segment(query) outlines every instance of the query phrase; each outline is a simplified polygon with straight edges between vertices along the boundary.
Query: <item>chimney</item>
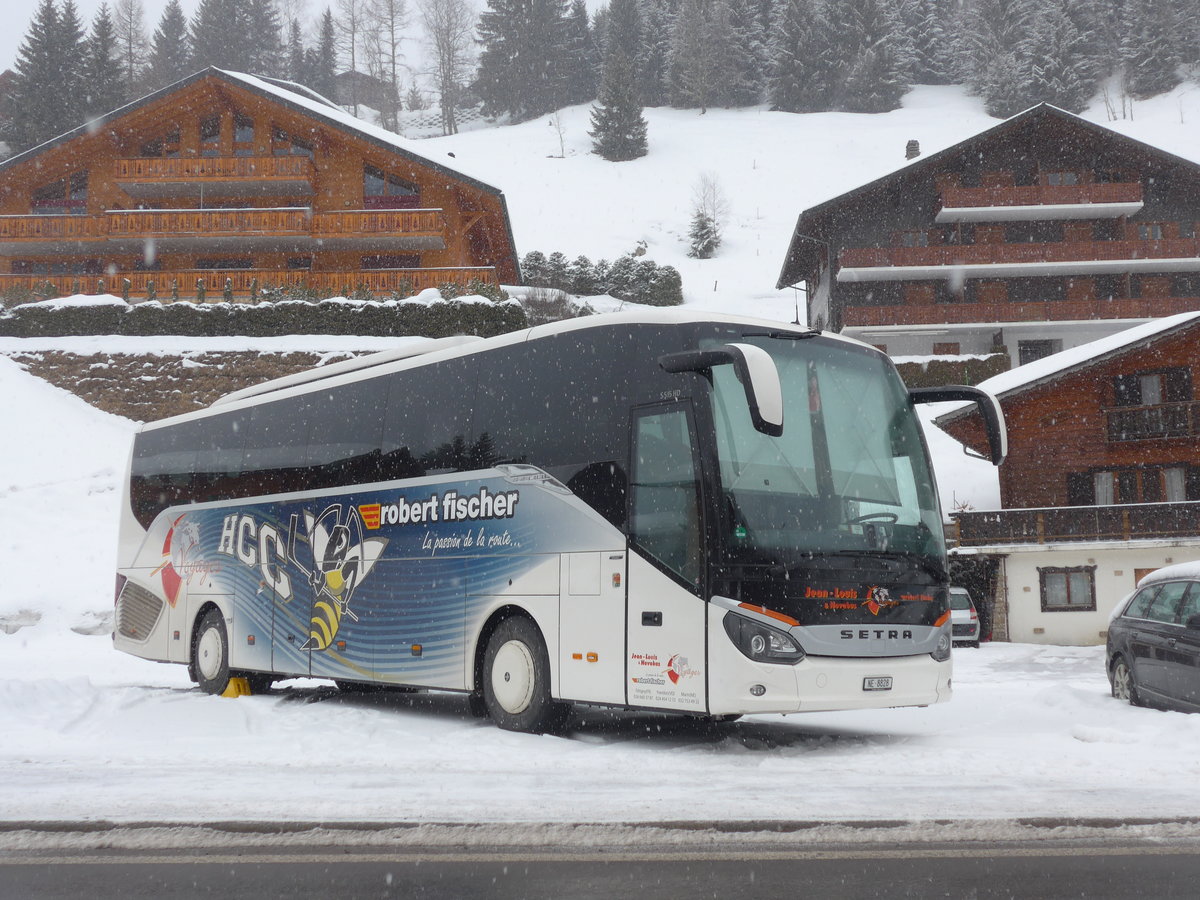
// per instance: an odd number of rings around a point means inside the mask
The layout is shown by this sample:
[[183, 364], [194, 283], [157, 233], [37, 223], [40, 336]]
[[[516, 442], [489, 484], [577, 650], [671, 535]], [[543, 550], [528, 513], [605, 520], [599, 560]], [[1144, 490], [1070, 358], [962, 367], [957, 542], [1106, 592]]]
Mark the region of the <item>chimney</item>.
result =
[[910, 160], [920, 155], [920, 150], [919, 141], [915, 140], [909, 140], [906, 145], [906, 159]]

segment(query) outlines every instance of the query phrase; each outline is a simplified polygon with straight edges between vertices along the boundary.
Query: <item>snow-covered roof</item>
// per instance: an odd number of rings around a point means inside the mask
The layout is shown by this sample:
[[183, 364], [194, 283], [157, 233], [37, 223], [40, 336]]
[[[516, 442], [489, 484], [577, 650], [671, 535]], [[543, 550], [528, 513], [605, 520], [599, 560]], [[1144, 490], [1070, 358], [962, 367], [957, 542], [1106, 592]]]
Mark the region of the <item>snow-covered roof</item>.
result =
[[[1127, 329], [1097, 340], [1068, 349], [1020, 366], [987, 379], [977, 386], [1002, 400], [1073, 371], [1093, 365], [1143, 344], [1147, 344], [1169, 333], [1186, 328], [1200, 320], [1200, 311], [1192, 311], [1158, 319]], [[975, 404], [963, 404], [938, 417], [934, 423], [941, 427], [973, 408]]]

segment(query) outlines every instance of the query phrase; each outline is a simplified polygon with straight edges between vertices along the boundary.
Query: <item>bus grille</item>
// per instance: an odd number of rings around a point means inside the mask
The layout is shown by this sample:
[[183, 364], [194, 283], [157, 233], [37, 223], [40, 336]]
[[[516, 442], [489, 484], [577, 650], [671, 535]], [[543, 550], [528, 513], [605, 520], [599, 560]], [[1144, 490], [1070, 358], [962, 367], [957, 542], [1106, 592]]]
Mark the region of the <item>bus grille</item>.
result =
[[136, 640], [146, 640], [152, 631], [163, 609], [163, 602], [154, 594], [130, 581], [126, 583], [118, 599], [116, 615], [118, 633], [124, 637]]

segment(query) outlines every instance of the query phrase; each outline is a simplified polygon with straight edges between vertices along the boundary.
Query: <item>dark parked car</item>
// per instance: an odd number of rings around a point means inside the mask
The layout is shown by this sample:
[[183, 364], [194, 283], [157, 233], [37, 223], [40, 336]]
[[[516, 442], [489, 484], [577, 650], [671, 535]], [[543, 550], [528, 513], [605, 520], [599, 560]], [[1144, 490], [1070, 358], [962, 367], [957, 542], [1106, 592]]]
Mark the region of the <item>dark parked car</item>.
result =
[[1113, 696], [1136, 705], [1150, 705], [1200, 713], [1200, 562], [1174, 565], [1158, 570], [1143, 578], [1135, 592], [1118, 606], [1110, 623], [1107, 640], [1107, 668]]

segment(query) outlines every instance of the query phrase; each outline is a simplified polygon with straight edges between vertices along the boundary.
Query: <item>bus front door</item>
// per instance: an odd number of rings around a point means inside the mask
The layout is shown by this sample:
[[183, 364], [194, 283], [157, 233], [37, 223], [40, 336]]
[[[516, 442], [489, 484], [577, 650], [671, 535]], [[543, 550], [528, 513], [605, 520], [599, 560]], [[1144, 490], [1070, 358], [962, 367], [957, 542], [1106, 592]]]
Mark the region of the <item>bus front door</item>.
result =
[[629, 518], [631, 550], [629, 557], [627, 633], [627, 701], [630, 705], [667, 709], [706, 711], [705, 604], [699, 595], [703, 568], [700, 478], [691, 405], [687, 400], [634, 410]]

